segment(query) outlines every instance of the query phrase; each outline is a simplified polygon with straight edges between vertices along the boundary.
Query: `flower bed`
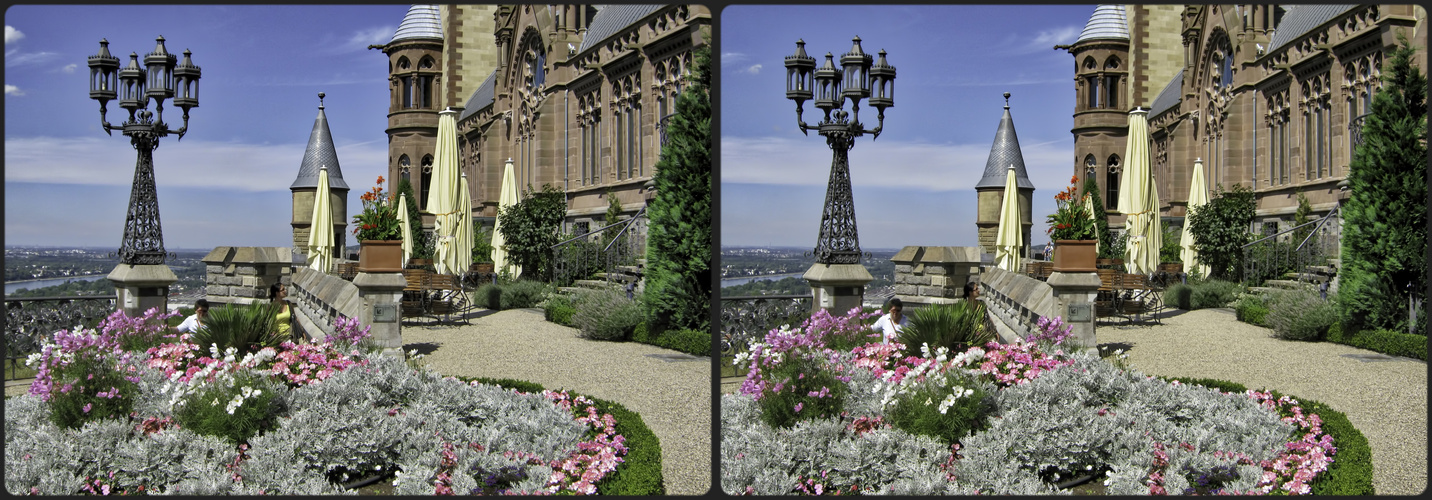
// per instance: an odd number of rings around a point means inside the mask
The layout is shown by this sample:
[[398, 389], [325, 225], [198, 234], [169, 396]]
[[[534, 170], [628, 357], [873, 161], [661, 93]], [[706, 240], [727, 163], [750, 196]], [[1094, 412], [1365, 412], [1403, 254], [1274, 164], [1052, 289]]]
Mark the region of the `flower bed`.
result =
[[[40, 372], [29, 394], [6, 401], [5, 428], [6, 490], [42, 494], [333, 494], [345, 492], [340, 485], [371, 476], [390, 477], [396, 494], [598, 493], [621, 474], [629, 448], [622, 430], [641, 420], [615, 405], [564, 392], [515, 390], [477, 381], [467, 382], [411, 367], [401, 359], [366, 351], [356, 321], [339, 320], [335, 337], [318, 344], [292, 344], [241, 355], [234, 350], [205, 349], [162, 331], [165, 316], [152, 312], [140, 321], [118, 318], [100, 331], [62, 332], [32, 360]], [[655, 488], [636, 489], [637, 494], [661, 494], [658, 468]]]
[[[744, 358], [751, 368], [741, 394], [722, 396], [722, 487], [729, 494], [1058, 494], [1058, 485], [1082, 477], [1103, 475], [1108, 494], [1146, 494], [1311, 493], [1338, 451], [1318, 416], [1304, 411], [1293, 398], [1254, 391], [1232, 393], [1145, 376], [1086, 350], [1061, 344], [1068, 332], [1058, 321], [1041, 321], [1041, 333], [1011, 345], [992, 343], [955, 354], [925, 351], [922, 357], [899, 358], [900, 345], [867, 344], [845, 352], [825, 347], [827, 330], [812, 320], [798, 330], [775, 329]], [[791, 364], [801, 364], [799, 380], [818, 379], [830, 372], [841, 387], [823, 387], [846, 396], [824, 404], [822, 415], [785, 411], [803, 394], [782, 395]], [[792, 414], [785, 425], [772, 426], [768, 411]]]

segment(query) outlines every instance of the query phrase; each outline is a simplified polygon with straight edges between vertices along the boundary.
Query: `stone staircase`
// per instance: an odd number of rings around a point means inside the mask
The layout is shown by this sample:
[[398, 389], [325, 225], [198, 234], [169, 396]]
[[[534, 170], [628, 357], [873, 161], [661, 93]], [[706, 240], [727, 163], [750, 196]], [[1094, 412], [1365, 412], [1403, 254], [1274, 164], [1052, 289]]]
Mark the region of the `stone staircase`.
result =
[[1294, 271], [1286, 273], [1282, 279], [1265, 281], [1265, 286], [1259, 287], [1250, 287], [1250, 292], [1262, 293], [1272, 291], [1306, 289], [1316, 291], [1322, 283], [1329, 283], [1329, 294], [1336, 293], [1337, 287], [1337, 270], [1340, 266], [1340, 259], [1331, 259], [1328, 266], [1308, 266], [1306, 274]]
[[583, 290], [599, 290], [608, 289], [624, 292], [628, 283], [636, 282], [636, 293], [640, 293], [644, 287], [644, 271], [647, 259], [637, 259], [637, 266], [616, 266], [616, 272], [610, 273], [597, 273], [593, 276], [597, 279], [579, 280], [574, 281], [575, 286], [567, 287], [559, 287], [559, 291], [568, 295]]

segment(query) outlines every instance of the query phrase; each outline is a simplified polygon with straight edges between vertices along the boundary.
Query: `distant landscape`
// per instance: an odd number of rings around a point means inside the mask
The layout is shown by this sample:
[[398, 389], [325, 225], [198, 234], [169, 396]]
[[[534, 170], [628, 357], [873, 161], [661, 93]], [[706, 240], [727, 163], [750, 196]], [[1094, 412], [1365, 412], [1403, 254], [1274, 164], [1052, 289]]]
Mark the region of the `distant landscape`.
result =
[[[7, 246], [4, 251], [5, 284], [9, 285], [31, 281], [108, 275], [118, 263], [114, 248], [21, 246]], [[179, 279], [170, 288], [171, 298], [202, 298], [206, 267], [201, 260], [212, 249], [166, 249], [176, 255], [166, 263]], [[5, 294], [5, 298], [111, 295], [115, 293], [113, 284], [106, 279], [76, 280], [57, 285], [33, 288], [23, 287]]]
[[[723, 284], [720, 291], [723, 296], [810, 294], [809, 284], [799, 277], [816, 261], [813, 255], [806, 255], [810, 248], [778, 247], [722, 247], [720, 264]], [[866, 297], [887, 295], [893, 293], [894, 277], [894, 265], [890, 259], [899, 249], [861, 249], [871, 254], [862, 262], [875, 279], [866, 286]], [[755, 279], [729, 286], [724, 284], [742, 278], [756, 278], [770, 275], [773, 279]]]

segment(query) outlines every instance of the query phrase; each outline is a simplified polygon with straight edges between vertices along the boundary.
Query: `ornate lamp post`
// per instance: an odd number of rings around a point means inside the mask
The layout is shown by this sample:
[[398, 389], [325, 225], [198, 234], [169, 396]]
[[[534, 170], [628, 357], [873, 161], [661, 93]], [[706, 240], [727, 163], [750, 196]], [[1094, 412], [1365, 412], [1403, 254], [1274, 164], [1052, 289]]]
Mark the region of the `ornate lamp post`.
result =
[[[153, 52], [146, 54], [142, 68], [137, 53], [131, 53], [129, 64], [120, 70], [119, 59], [109, 54], [107, 38], [101, 40], [99, 53], [89, 57], [90, 77], [90, 98], [100, 101], [101, 123], [107, 134], [118, 127], [129, 138], [138, 155], [122, 243], [118, 251], [120, 263], [107, 277], [115, 283], [121, 308], [131, 315], [139, 315], [150, 307], [167, 307], [168, 286], [178, 279], [164, 264], [168, 256], [164, 248], [154, 177], [152, 153], [161, 138], [174, 133], [181, 139], [186, 134], [190, 108], [198, 107], [198, 82], [202, 70], [191, 62], [189, 50], [184, 51], [184, 59], [176, 65], [176, 56], [167, 52], [161, 35]], [[163, 119], [163, 103], [169, 98], [183, 110], [183, 127], [171, 131]], [[106, 120], [107, 102], [118, 98], [121, 109], [128, 111], [128, 119], [116, 128]], [[155, 105], [155, 112], [147, 109], [151, 98]]]
[[[787, 78], [787, 98], [795, 100], [799, 127], [803, 134], [814, 128], [833, 151], [833, 159], [817, 244], [813, 251], [817, 261], [803, 276], [811, 283], [815, 296], [815, 309], [825, 308], [834, 314], [841, 314], [853, 307], [859, 307], [863, 296], [863, 286], [873, 278], [860, 262], [861, 258], [849, 173], [848, 153], [857, 137], [870, 133], [874, 139], [881, 133], [885, 109], [893, 106], [895, 68], [887, 63], [885, 50], [879, 52], [879, 60], [872, 65], [872, 57], [862, 51], [860, 38], [855, 36], [851, 50], [840, 58], [841, 67], [836, 68], [832, 53], [826, 53], [824, 65], [816, 70], [815, 59], [806, 54], [803, 40], [798, 40], [796, 53], [786, 58]], [[878, 110], [878, 125], [872, 130], [866, 130], [858, 118], [861, 99], [869, 99], [869, 104]], [[807, 125], [802, 118], [804, 100], [813, 100], [816, 107], [824, 112], [824, 118], [814, 126]], [[847, 98], [850, 102], [850, 112], [843, 109]]]

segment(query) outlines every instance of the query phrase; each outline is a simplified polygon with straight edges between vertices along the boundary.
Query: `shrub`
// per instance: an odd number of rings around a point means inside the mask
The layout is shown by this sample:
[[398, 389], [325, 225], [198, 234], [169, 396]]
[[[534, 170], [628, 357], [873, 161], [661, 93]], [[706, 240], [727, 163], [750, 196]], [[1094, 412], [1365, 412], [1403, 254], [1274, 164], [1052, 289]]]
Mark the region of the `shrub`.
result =
[[496, 310], [501, 310], [501, 297], [503, 293], [503, 285], [496, 283], [486, 283], [479, 286], [473, 293], [472, 298], [474, 304], [487, 309]]
[[113, 366], [115, 361], [107, 357], [96, 356], [94, 351], [87, 349], [75, 351], [75, 358], [62, 368], [51, 372], [56, 391], [50, 393], [51, 421], [61, 428], [79, 428], [87, 422], [109, 418], [122, 417], [128, 414], [132, 407], [136, 384]]
[[1409, 357], [1427, 361], [1428, 344], [1427, 338], [1423, 336], [1387, 330], [1366, 330], [1348, 335], [1343, 333], [1341, 324], [1335, 323], [1329, 327], [1326, 337], [1327, 341], [1370, 350], [1388, 355]]
[[546, 297], [550, 289], [546, 284], [538, 281], [524, 280], [519, 280], [503, 288], [499, 301], [500, 309], [504, 310], [520, 308], [527, 308], [534, 307]]
[[1191, 232], [1198, 247], [1200, 257], [1209, 267], [1212, 278], [1236, 279], [1241, 275], [1243, 258], [1242, 246], [1250, 241], [1249, 227], [1255, 216], [1256, 203], [1252, 189], [1235, 183], [1230, 190], [1225, 191], [1219, 184], [1208, 203], [1194, 208], [1189, 214], [1187, 220], [1187, 230]]
[[497, 228], [502, 233], [510, 262], [521, 267], [521, 276], [543, 280], [550, 279], [551, 273], [552, 247], [559, 242], [558, 237], [561, 224], [566, 215], [566, 201], [564, 192], [549, 184], [544, 184], [540, 190], [529, 190], [527, 196], [514, 205], [499, 210]]
[[1240, 294], [1238, 299], [1234, 303], [1236, 318], [1240, 321], [1257, 326], [1268, 326], [1266, 317], [1270, 311], [1268, 307], [1260, 296], [1255, 294]]
[[1237, 294], [1242, 291], [1242, 286], [1237, 283], [1213, 279], [1204, 281], [1196, 286], [1191, 294], [1190, 303], [1192, 309], [1217, 308], [1225, 307], [1236, 298]]
[[922, 345], [927, 345], [930, 353], [942, 347], [954, 352], [961, 352], [969, 347], [982, 345], [995, 339], [995, 333], [985, 329], [985, 308], [968, 301], [961, 301], [956, 303], [931, 305], [914, 310], [910, 315], [909, 324], [903, 328], [899, 336], [899, 342], [905, 345], [904, 351], [906, 356], [921, 356]]
[[277, 347], [288, 339], [288, 335], [279, 333], [274, 310], [266, 303], [257, 302], [242, 306], [236, 306], [229, 304], [211, 309], [203, 325], [193, 336], [193, 343], [205, 348], [217, 344], [219, 350], [223, 351], [230, 347], [237, 349], [240, 353], [256, 352], [265, 347]]
[[690, 329], [679, 329], [663, 332], [651, 342], [647, 343], [697, 356], [711, 356], [713, 343], [710, 332]]
[[552, 294], [547, 299], [544, 305], [544, 316], [547, 321], [566, 326], [573, 326], [572, 319], [576, 309], [569, 296], [562, 294]]
[[1337, 321], [1337, 309], [1334, 301], [1322, 299], [1317, 292], [1306, 290], [1291, 290], [1273, 293], [1269, 301], [1267, 323], [1273, 328], [1275, 337], [1290, 340], [1318, 341], [1324, 338], [1330, 326]]
[[847, 386], [836, 378], [835, 374], [826, 369], [825, 362], [820, 353], [806, 352], [790, 352], [784, 361], [778, 364], [765, 374], [766, 380], [773, 384], [770, 391], [759, 400], [762, 420], [768, 425], [778, 428], [788, 428], [801, 420], [835, 417], [843, 410]]
[[1180, 309], [1187, 310], [1192, 310], [1191, 297], [1194, 289], [1191, 285], [1180, 283], [1168, 287], [1164, 295], [1164, 302]]
[[901, 395], [894, 401], [895, 405], [886, 412], [887, 421], [894, 427], [916, 435], [931, 436], [946, 444], [953, 444], [971, 432], [982, 428], [987, 407], [982, 403], [986, 393], [973, 381], [964, 376], [947, 374], [931, 374], [930, 377], [947, 377], [943, 383], [931, 383], [927, 380], [914, 390]]
[[643, 318], [640, 302], [627, 299], [624, 293], [613, 290], [597, 290], [583, 293], [576, 302], [572, 322], [581, 332], [582, 336], [589, 339], [622, 341], [628, 339]]
[[219, 380], [189, 394], [175, 412], [176, 421], [183, 427], [199, 434], [218, 437], [235, 444], [247, 443], [250, 438], [266, 430], [273, 428], [276, 423], [275, 414], [278, 408], [274, 399], [276, 388], [251, 374], [238, 374], [230, 380]]

